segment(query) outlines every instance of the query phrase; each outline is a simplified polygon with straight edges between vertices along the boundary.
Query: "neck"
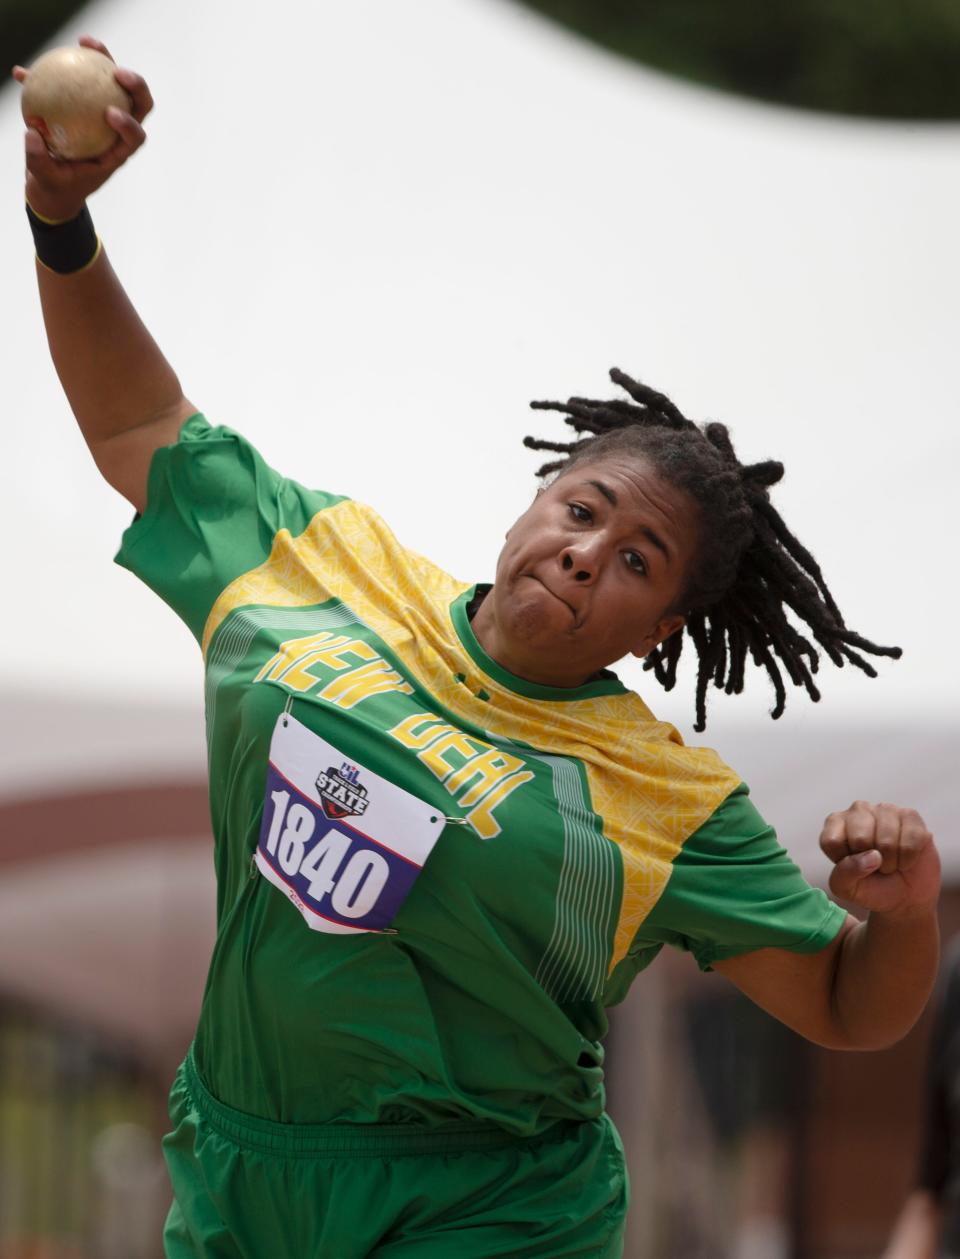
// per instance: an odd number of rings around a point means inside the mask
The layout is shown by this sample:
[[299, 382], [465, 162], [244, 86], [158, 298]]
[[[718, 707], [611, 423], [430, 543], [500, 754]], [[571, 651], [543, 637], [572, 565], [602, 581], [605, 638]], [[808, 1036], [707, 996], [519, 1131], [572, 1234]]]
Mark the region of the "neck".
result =
[[554, 662], [547, 662], [545, 668], [542, 655], [534, 646], [528, 652], [518, 651], [506, 640], [497, 623], [492, 588], [475, 596], [468, 611], [474, 633], [481, 647], [494, 662], [517, 678], [540, 685], [562, 689], [574, 689], [603, 676], [603, 669], [585, 674], [581, 671], [569, 671], [557, 667]]

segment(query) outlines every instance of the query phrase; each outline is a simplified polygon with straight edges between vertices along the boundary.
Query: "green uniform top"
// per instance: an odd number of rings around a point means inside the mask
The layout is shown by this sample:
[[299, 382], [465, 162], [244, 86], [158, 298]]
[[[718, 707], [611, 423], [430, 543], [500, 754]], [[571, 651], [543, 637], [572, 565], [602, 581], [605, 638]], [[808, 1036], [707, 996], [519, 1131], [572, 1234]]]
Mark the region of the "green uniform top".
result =
[[711, 750], [690, 748], [612, 675], [576, 689], [550, 688], [512, 676], [486, 655], [471, 630], [467, 606], [475, 590], [400, 545], [371, 508], [284, 479], [240, 436], [195, 414], [151, 463], [146, 510], [125, 532], [118, 557], [180, 615], [201, 643], [205, 660], [210, 802], [218, 883], [217, 934], [195, 1044], [197, 1068], [214, 1095], [235, 1108], [284, 1123], [428, 1123], [476, 1118], [528, 1135], [561, 1118], [592, 1118], [601, 1111], [604, 1013], [666, 942], [692, 951], [700, 965], [763, 946], [817, 952], [837, 934], [844, 912], [807, 884], [747, 797], [747, 789]]

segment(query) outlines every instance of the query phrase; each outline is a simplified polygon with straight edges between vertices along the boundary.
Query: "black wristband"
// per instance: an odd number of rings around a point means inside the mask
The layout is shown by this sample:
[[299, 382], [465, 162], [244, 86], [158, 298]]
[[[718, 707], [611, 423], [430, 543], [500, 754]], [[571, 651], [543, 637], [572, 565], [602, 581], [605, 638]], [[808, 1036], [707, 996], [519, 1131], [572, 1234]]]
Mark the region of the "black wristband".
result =
[[34, 240], [38, 259], [47, 268], [59, 274], [71, 274], [81, 271], [93, 263], [99, 254], [101, 243], [95, 231], [89, 211], [86, 204], [77, 216], [62, 222], [53, 222], [40, 217], [27, 202], [26, 210]]

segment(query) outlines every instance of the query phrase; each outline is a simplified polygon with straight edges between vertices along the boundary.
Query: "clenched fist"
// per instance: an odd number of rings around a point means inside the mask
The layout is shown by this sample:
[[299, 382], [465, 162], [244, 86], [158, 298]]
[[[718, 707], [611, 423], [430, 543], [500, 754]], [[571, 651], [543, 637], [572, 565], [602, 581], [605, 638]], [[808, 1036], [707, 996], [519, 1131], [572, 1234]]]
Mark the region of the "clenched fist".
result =
[[858, 799], [845, 811], [832, 813], [827, 817], [820, 838], [821, 848], [835, 866], [830, 879], [830, 889], [837, 897], [876, 913], [904, 915], [929, 910], [937, 901], [940, 885], [940, 861], [933, 839], [922, 818], [915, 810], [884, 803], [873, 804]]

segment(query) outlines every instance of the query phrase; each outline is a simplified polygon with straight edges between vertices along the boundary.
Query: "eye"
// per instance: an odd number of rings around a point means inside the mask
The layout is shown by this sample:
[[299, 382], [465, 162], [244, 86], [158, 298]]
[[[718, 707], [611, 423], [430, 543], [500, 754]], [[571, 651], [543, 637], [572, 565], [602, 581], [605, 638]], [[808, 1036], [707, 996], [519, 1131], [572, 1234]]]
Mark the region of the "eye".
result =
[[572, 502], [567, 505], [569, 510], [574, 519], [581, 523], [590, 523], [593, 518], [591, 510], [580, 503]]
[[632, 551], [624, 553], [627, 564], [633, 571], [643, 575], [647, 575], [647, 566], [645, 561], [639, 553]]

